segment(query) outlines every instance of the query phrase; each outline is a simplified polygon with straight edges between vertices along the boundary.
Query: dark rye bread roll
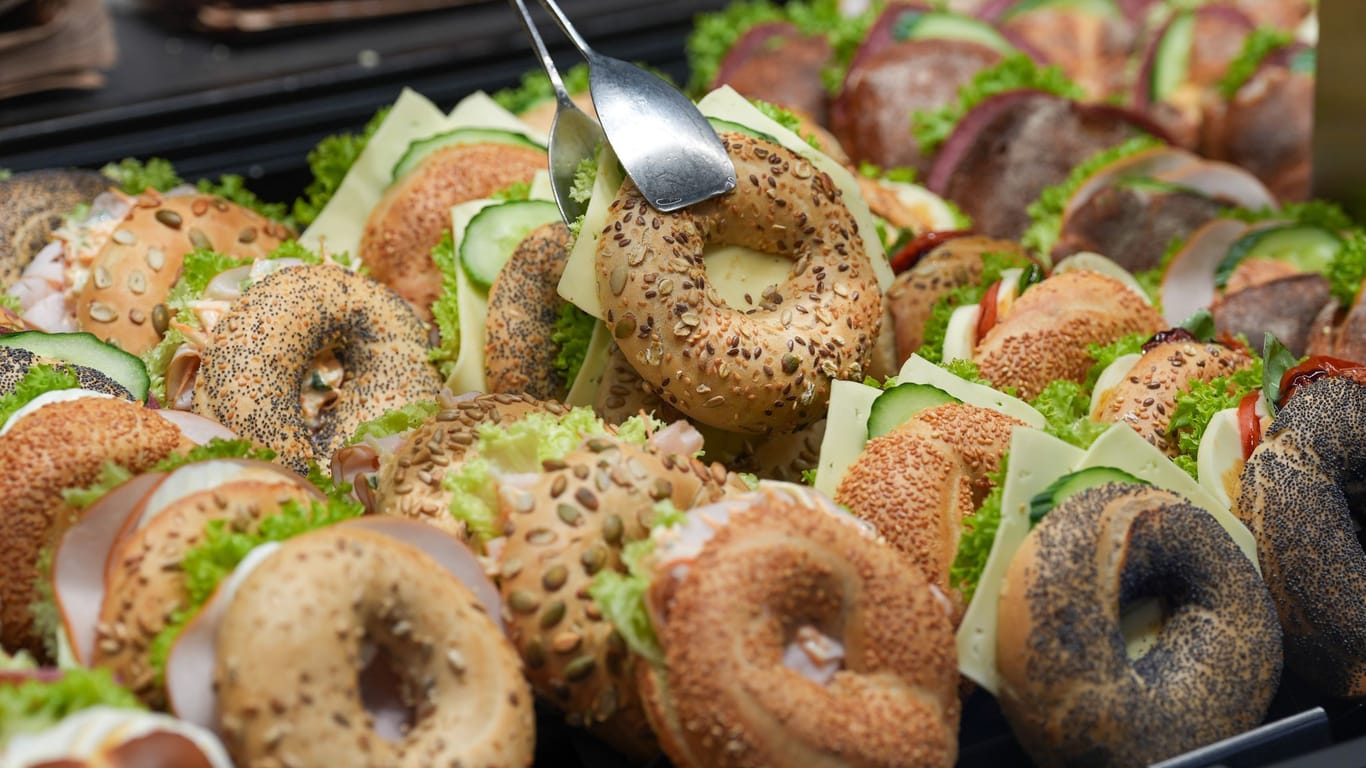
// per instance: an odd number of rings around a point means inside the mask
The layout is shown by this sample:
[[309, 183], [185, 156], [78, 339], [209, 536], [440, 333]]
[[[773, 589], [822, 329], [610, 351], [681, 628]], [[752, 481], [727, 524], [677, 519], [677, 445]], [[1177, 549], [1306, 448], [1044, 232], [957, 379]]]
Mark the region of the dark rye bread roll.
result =
[[[1009, 567], [1001, 597], [997, 646], [1001, 705], [1017, 737], [1038, 765], [1142, 766], [1242, 733], [1262, 721], [1280, 680], [1281, 636], [1270, 594], [1250, 562], [1212, 515], [1170, 492], [1148, 486], [1112, 483], [1082, 491], [1055, 507], [1029, 535]], [[1145, 598], [1155, 598], [1163, 604], [1164, 620], [1150, 651], [1131, 659], [1120, 623], [1121, 609]]]
[[1360, 507], [1366, 468], [1366, 378], [1358, 372], [1351, 377], [1325, 378], [1298, 392], [1277, 415], [1243, 470], [1237, 513], [1255, 535], [1264, 577], [1275, 601], [1285, 635], [1286, 666], [1324, 692], [1337, 697], [1366, 695], [1366, 555], [1358, 538], [1352, 512]]

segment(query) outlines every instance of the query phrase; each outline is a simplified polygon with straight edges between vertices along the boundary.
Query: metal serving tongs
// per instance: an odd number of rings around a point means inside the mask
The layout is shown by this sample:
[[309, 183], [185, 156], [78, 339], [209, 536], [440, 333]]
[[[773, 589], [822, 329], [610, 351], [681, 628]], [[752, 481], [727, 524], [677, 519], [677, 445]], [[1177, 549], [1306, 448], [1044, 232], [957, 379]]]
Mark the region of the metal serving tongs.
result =
[[574, 175], [582, 159], [593, 156], [600, 141], [607, 141], [627, 174], [652, 206], [662, 211], [673, 211], [732, 190], [736, 184], [734, 166], [710, 124], [690, 100], [658, 77], [635, 65], [597, 53], [584, 41], [554, 0], [539, 0], [589, 65], [590, 93], [601, 125], [573, 103], [524, 0], [509, 0], [520, 15], [556, 94], [557, 109], [550, 133], [549, 162], [553, 191], [561, 214], [568, 223], [581, 215], [586, 205], [570, 197]]

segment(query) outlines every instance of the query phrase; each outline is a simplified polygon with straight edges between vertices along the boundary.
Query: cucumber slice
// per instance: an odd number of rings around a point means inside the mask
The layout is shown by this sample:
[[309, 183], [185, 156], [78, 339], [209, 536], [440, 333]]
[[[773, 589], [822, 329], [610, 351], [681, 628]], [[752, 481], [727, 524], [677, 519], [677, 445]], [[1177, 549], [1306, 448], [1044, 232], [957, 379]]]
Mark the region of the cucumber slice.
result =
[[881, 393], [872, 404], [867, 422], [868, 439], [872, 439], [891, 432], [920, 411], [943, 404], [963, 402], [939, 388], [932, 385], [915, 383], [903, 383]]
[[1222, 290], [1241, 262], [1248, 258], [1258, 258], [1286, 262], [1306, 272], [1325, 273], [1344, 244], [1336, 233], [1318, 226], [1293, 224], [1254, 231], [1245, 235], [1234, 243], [1216, 269], [1215, 285]]
[[1097, 466], [1083, 469], [1063, 476], [1054, 481], [1042, 491], [1031, 498], [1029, 505], [1029, 514], [1031, 527], [1038, 524], [1052, 509], [1069, 497], [1082, 491], [1108, 483], [1151, 484], [1121, 469], [1107, 466]]
[[95, 369], [104, 373], [127, 389], [134, 398], [141, 401], [146, 400], [150, 382], [145, 366], [141, 359], [114, 346], [101, 341], [91, 333], [47, 333], [39, 331], [27, 331], [0, 336], [0, 346], [25, 349], [37, 355]]
[[1150, 98], [1155, 102], [1164, 101], [1175, 92], [1188, 76], [1190, 55], [1193, 44], [1196, 18], [1194, 13], [1186, 12], [1174, 18], [1163, 35], [1154, 54], [1150, 76]]
[[899, 18], [893, 32], [894, 37], [899, 41], [926, 39], [949, 39], [978, 43], [1005, 55], [1016, 53], [1017, 49], [998, 31], [988, 23], [971, 17], [945, 12], [929, 12], [923, 13], [907, 12]]
[[776, 138], [768, 134], [738, 123], [709, 116], [708, 121], [717, 133], [731, 132], [743, 134], [775, 144], [781, 144]]
[[459, 246], [459, 254], [462, 267], [472, 283], [483, 291], [487, 291], [501, 269], [524, 238], [537, 228], [560, 219], [558, 208], [553, 202], [541, 200], [509, 202], [485, 207], [470, 220]]
[[413, 141], [392, 169], [392, 180], [396, 181], [406, 175], [424, 159], [435, 151], [450, 146], [469, 144], [490, 143], [529, 147], [545, 151], [545, 147], [522, 134], [514, 131], [497, 129], [461, 128]]

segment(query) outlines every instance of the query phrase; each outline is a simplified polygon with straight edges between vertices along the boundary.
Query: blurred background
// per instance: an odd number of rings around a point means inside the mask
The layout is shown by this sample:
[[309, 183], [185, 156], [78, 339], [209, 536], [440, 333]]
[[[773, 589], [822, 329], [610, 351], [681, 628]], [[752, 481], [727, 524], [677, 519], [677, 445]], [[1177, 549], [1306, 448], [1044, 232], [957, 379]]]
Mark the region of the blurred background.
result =
[[[317, 0], [310, 2], [154, 0], [0, 0], [0, 167], [15, 171], [63, 165], [94, 167], [129, 156], [168, 158], [185, 178], [238, 173], [265, 199], [289, 199], [309, 181], [306, 154], [325, 135], [362, 127], [378, 108], [393, 101], [404, 86], [412, 87], [447, 109], [468, 92], [514, 85], [522, 73], [535, 67], [522, 27], [504, 0]], [[563, 4], [586, 37], [605, 54], [649, 62], [680, 81], [685, 79], [684, 41], [695, 13], [724, 7], [724, 0], [564, 0]], [[558, 33], [546, 36], [568, 65], [576, 60]]]

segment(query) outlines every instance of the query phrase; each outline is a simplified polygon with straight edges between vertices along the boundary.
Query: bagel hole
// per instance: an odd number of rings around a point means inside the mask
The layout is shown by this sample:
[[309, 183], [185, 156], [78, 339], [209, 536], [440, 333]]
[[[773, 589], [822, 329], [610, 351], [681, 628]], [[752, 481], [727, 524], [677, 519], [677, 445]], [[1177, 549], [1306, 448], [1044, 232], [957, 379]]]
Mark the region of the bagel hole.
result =
[[839, 638], [839, 634], [826, 627], [819, 627], [812, 623], [804, 623], [787, 627], [783, 656], [783, 665], [807, 679], [822, 685], [828, 684], [836, 673], [845, 668], [845, 649]]
[[362, 646], [362, 666], [358, 674], [357, 683], [363, 708], [372, 718], [374, 732], [383, 739], [393, 742], [401, 741], [416, 722], [416, 714], [410, 703], [414, 698], [405, 686], [405, 679], [399, 670], [405, 669], [394, 657], [385, 645], [368, 640]]
[[765, 253], [742, 246], [717, 243], [704, 248], [704, 263], [709, 282], [719, 295], [730, 307], [746, 312], [758, 309], [765, 293], [775, 286], [781, 285], [787, 281], [793, 268], [793, 260], [787, 256]]
[[345, 368], [336, 347], [326, 347], [318, 352], [308, 368], [301, 386], [301, 405], [307, 427], [315, 432], [321, 429], [327, 414], [339, 398], [339, 390], [345, 378]]
[[1170, 603], [1164, 598], [1159, 596], [1145, 596], [1121, 603], [1120, 607], [1119, 626], [1125, 642], [1126, 654], [1131, 661], [1139, 660], [1156, 646], [1159, 636], [1171, 613]]

